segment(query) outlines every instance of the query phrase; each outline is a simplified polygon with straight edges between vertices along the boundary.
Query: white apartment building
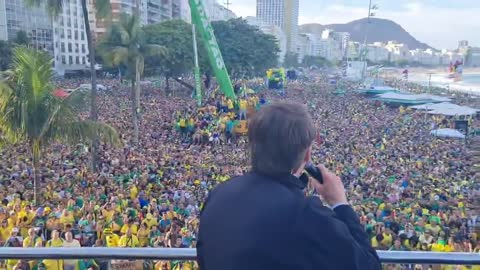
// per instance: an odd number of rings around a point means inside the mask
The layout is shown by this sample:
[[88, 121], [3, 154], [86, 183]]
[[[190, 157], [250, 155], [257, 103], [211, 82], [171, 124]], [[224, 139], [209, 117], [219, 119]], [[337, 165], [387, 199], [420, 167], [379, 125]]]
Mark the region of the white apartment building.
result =
[[343, 55], [342, 50], [342, 42], [336, 40], [332, 38], [332, 35], [325, 33], [322, 34], [322, 37], [319, 37], [313, 34], [309, 33], [299, 34], [297, 45], [297, 51], [299, 58], [300, 63], [306, 55], [314, 56], [319, 56], [324, 58], [332, 62], [334, 62], [342, 59]]
[[[188, 0], [110, 0], [111, 8], [111, 21], [118, 21], [120, 14], [125, 13], [130, 15], [134, 13], [138, 2], [140, 9], [141, 21], [142, 25], [153, 24], [168, 20], [177, 19], [181, 19], [189, 22], [191, 21], [190, 10]], [[108, 26], [107, 21], [96, 17], [94, 11], [91, 11], [89, 17], [93, 30], [94, 28], [97, 36], [103, 35], [106, 31]], [[91, 5], [92, 10], [93, 10], [93, 5]]]
[[410, 59], [410, 53], [409, 49], [407, 45], [402, 43], [398, 43], [394, 41], [389, 41], [385, 46], [385, 47], [390, 53], [389, 61], [394, 62], [402, 60], [406, 60], [409, 61]]
[[58, 74], [63, 75], [68, 72], [89, 69], [88, 53], [88, 45], [85, 31], [84, 20], [80, 0], [63, 0], [63, 13], [53, 22], [54, 34], [54, 49], [55, 69]]
[[209, 17], [210, 21], [217, 21], [228, 20], [236, 18], [236, 16], [234, 12], [220, 4], [216, 3], [214, 3], [213, 7], [210, 8], [208, 12], [210, 12]]
[[341, 60], [343, 55], [342, 50], [339, 46], [338, 42], [331, 38], [325, 39], [322, 38], [317, 41], [316, 48], [316, 56], [320, 56], [332, 62], [338, 61]]
[[6, 8], [5, 3], [0, 3], [0, 40], [8, 40], [7, 21]]
[[317, 38], [315, 35], [308, 33], [303, 33], [298, 36], [297, 41], [297, 45], [296, 52], [298, 56], [298, 61], [301, 63], [305, 57], [306, 56], [315, 56], [316, 54], [316, 48]]
[[13, 40], [16, 38], [18, 31], [24, 31], [30, 39], [30, 45], [40, 50], [44, 50], [53, 55], [53, 41], [52, 22], [46, 11], [45, 6], [31, 8], [26, 6], [23, 0], [0, 0], [0, 40]]
[[267, 34], [273, 35], [277, 40], [280, 51], [278, 55], [278, 59], [280, 63], [283, 62], [285, 56], [287, 51], [287, 39], [285, 34], [280, 27], [258, 20], [258, 18], [249, 16], [245, 18], [248, 24], [255, 26], [256, 26], [263, 32]]
[[295, 52], [297, 48], [298, 28], [299, 4], [299, 0], [257, 0], [256, 13], [256, 17], [260, 20], [273, 25], [280, 27], [287, 36], [287, 51]]
[[384, 61], [388, 61], [389, 57], [389, 52], [385, 47], [385, 45], [381, 42], [375, 42], [375, 43], [367, 45], [367, 52], [366, 59], [374, 63], [379, 63]]

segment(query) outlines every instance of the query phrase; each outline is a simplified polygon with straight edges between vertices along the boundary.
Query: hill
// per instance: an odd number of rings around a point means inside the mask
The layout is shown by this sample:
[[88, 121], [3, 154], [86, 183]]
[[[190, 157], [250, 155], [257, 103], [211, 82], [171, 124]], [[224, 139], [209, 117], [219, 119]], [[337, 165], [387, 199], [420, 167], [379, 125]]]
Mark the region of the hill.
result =
[[332, 24], [328, 25], [314, 24], [306, 24], [300, 26], [300, 33], [311, 33], [321, 35], [321, 32], [325, 29], [331, 29], [338, 32], [349, 32], [351, 35], [351, 40], [364, 43], [366, 30], [368, 30], [368, 36], [367, 43], [380, 42], [397, 41], [397, 42], [406, 44], [411, 49], [427, 49], [432, 47], [427, 44], [420, 42], [411, 35], [400, 25], [390, 20], [375, 18], [370, 18], [370, 22], [369, 24], [367, 18], [362, 18], [364, 19], [355, 20], [345, 24]]

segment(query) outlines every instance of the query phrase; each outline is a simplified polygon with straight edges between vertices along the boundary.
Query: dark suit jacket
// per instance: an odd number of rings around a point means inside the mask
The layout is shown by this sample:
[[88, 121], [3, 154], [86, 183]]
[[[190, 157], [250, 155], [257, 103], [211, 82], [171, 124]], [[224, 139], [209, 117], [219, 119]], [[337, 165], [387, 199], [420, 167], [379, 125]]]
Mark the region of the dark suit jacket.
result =
[[294, 175], [283, 175], [274, 177], [251, 173], [243, 176], [232, 179], [217, 186], [210, 194], [201, 213], [199, 235], [197, 247], [199, 265], [202, 270], [280, 270], [287, 269], [298, 270], [303, 269], [330, 270], [380, 270], [381, 266], [377, 254], [371, 246], [369, 239], [352, 208], [347, 205], [337, 207], [334, 211], [324, 206], [317, 197], [305, 197], [302, 192], [303, 185]]

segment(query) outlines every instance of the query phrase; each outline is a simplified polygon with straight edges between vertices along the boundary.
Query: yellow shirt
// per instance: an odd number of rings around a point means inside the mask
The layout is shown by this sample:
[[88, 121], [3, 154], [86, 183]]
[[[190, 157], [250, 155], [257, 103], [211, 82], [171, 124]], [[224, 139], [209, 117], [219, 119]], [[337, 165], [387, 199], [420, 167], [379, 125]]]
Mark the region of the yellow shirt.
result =
[[126, 237], [128, 236], [124, 235], [120, 238], [119, 245], [121, 247], [140, 247], [140, 243], [138, 238], [136, 237], [138, 236], [133, 235], [130, 237]]
[[149, 229], [153, 226], [159, 225], [158, 224], [158, 223], [156, 219], [146, 219], [142, 222], [146, 224]]
[[37, 244], [42, 242], [42, 239], [36, 235], [33, 240], [30, 236], [23, 240], [23, 247], [35, 247]]
[[246, 101], [242, 99], [241, 101], [240, 99], [239, 106], [240, 110], [246, 110], [247, 106], [247, 102]]
[[149, 238], [150, 230], [147, 229], [143, 230], [142, 229], [138, 231], [137, 236], [141, 247], [145, 247], [148, 246], [149, 242]]
[[[130, 228], [132, 233], [136, 235], [138, 231], [138, 229], [137, 225], [133, 224], [132, 224]], [[121, 234], [126, 234], [126, 233], [129, 228], [128, 224], [124, 224], [121, 229]]]
[[132, 186], [130, 192], [130, 197], [133, 201], [137, 196], [138, 194], [138, 188], [136, 186]]
[[63, 260], [44, 260], [42, 261], [45, 266], [46, 270], [63, 270]]
[[105, 220], [110, 221], [112, 220], [115, 213], [115, 210], [108, 210], [104, 209], [102, 212], [103, 216], [104, 214]]
[[47, 241], [45, 246], [48, 247], [63, 247], [63, 240], [59, 239], [55, 240], [51, 240]]
[[390, 233], [390, 235], [388, 235], [384, 233], [383, 234], [384, 239], [380, 242], [383, 244], [387, 246], [388, 247], [392, 245], [393, 243], [393, 237]]
[[371, 238], [371, 244], [373, 248], [377, 248], [379, 245], [379, 244], [375, 236]]
[[105, 236], [106, 244], [107, 247], [118, 247], [119, 245], [120, 238], [119, 237], [117, 234], [113, 234], [113, 233]]
[[64, 225], [67, 224], [71, 224], [75, 223], [75, 219], [73, 214], [72, 213], [68, 213], [70, 214], [64, 215], [62, 214], [61, 218], [60, 219], [60, 223]]
[[233, 102], [229, 99], [227, 102], [228, 109], [233, 109], [234, 107], [233, 106]]
[[6, 241], [7, 241], [11, 234], [11, 232], [13, 228], [14, 227], [8, 226], [6, 227], [0, 227], [0, 234], [1, 240], [5, 242]]
[[183, 118], [181, 118], [179, 122], [179, 126], [181, 127], [185, 127], [186, 125], [186, 120]]

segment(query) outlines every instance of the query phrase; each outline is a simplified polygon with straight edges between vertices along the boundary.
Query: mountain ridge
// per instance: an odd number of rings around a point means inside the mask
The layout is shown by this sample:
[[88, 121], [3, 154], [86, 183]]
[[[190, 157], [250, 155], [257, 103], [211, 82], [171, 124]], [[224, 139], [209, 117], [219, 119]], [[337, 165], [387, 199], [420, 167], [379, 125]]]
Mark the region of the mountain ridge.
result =
[[300, 25], [299, 33], [310, 33], [318, 35], [325, 29], [331, 29], [337, 32], [350, 32], [350, 40], [363, 43], [365, 38], [365, 34], [367, 31], [367, 43], [395, 41], [406, 44], [409, 49], [435, 49], [427, 44], [419, 41], [414, 37], [400, 25], [391, 20], [376, 18], [364, 18], [356, 20], [343, 24], [331, 24], [325, 25], [313, 23]]

